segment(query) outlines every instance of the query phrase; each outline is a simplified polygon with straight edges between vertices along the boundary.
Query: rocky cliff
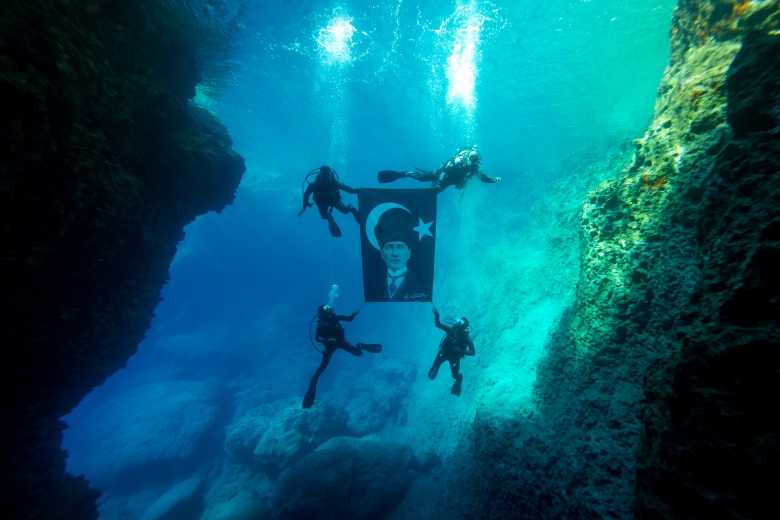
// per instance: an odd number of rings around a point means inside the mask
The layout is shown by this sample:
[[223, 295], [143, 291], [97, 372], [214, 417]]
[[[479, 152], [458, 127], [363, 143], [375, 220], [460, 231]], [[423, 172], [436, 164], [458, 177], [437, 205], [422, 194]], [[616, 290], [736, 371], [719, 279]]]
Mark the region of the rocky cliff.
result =
[[780, 5], [777, 1], [681, 0], [675, 12], [670, 34], [672, 56], [659, 87], [654, 119], [620, 176], [593, 189], [584, 202], [580, 218], [581, 266], [576, 304], [549, 345], [549, 355], [539, 368], [536, 391], [539, 414], [502, 421], [478, 416], [473, 433], [473, 444], [459, 454], [469, 491], [465, 500], [453, 500], [468, 517], [513, 518], [722, 518], [760, 518], [772, 510], [771, 480], [763, 479], [779, 466], [780, 433], [774, 417], [780, 391], [780, 234]]
[[2, 224], [2, 381], [3, 385], [2, 510], [13, 518], [96, 518], [96, 494], [84, 480], [65, 475], [65, 454], [60, 448], [63, 423], [58, 419], [69, 412], [84, 396], [122, 366], [135, 351], [149, 325], [184, 226], [204, 212], [219, 211], [231, 202], [245, 168], [243, 159], [232, 150], [224, 126], [210, 114], [189, 104], [199, 78], [186, 25], [154, 1], [108, 2], [97, 1], [5, 2], [0, 15], [0, 87], [4, 104], [0, 118], [0, 212]]

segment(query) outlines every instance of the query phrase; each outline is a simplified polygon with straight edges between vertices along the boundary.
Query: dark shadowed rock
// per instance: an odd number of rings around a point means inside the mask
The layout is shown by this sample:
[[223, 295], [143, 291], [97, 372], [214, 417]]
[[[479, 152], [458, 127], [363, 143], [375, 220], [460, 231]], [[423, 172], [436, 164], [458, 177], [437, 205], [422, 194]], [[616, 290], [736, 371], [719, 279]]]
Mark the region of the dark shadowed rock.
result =
[[187, 23], [156, 1], [112, 2], [64, 2], [46, 0], [33, 2], [6, 1], [0, 11], [0, 89], [3, 99], [0, 117], [0, 212], [3, 267], [0, 271], [0, 342], [3, 346], [0, 377], [5, 395], [0, 413], [4, 421], [0, 470], [3, 514], [16, 518], [96, 518], [96, 491], [88, 489], [85, 480], [64, 474], [65, 454], [60, 448], [64, 424], [58, 420], [69, 413], [85, 395], [128, 362], [148, 328], [184, 227], [203, 212], [219, 211], [232, 202], [245, 167], [243, 159], [227, 146], [224, 134], [210, 115], [187, 108], [199, 79]]

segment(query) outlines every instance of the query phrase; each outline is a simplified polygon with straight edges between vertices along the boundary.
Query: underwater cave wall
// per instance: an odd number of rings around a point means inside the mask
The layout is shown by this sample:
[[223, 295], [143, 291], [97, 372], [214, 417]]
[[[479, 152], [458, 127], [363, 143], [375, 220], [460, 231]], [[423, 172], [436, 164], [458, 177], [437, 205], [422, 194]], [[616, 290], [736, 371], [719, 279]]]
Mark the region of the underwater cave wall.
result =
[[670, 30], [671, 59], [659, 86], [654, 118], [620, 177], [600, 184], [584, 201], [580, 218], [581, 262], [576, 305], [563, 320], [538, 371], [536, 396], [539, 413], [506, 421], [476, 417], [471, 444], [460, 454], [463, 477], [453, 477], [453, 485], [471, 483], [470, 497], [457, 505], [471, 518], [758, 518], [772, 507], [769, 481], [759, 481], [779, 465], [780, 437], [774, 418], [780, 390], [779, 308], [780, 222], [780, 107], [779, 40], [780, 2], [680, 0]]
[[96, 518], [97, 491], [89, 489], [84, 479], [65, 475], [65, 453], [60, 448], [64, 424], [59, 420], [133, 355], [149, 326], [184, 226], [201, 214], [230, 205], [245, 168], [243, 159], [233, 150], [223, 124], [206, 111], [189, 104], [199, 78], [186, 26], [155, 0], [117, 2], [87, 1], [4, 2], [0, 16], [0, 90], [2, 97], [0, 156], [0, 213], [2, 217], [2, 382], [3, 388], [2, 509], [9, 518]]

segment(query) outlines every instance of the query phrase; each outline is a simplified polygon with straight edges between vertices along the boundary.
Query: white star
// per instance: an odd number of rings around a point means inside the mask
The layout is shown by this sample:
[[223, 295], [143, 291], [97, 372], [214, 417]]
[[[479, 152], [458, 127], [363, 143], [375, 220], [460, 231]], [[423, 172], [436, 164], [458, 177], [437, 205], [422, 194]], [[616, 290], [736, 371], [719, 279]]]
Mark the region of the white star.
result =
[[418, 241], [422, 239], [423, 236], [427, 235], [433, 237], [432, 233], [430, 231], [430, 227], [433, 223], [433, 220], [429, 223], [424, 223], [422, 219], [418, 217], [419, 225], [413, 228], [413, 230], [418, 232]]

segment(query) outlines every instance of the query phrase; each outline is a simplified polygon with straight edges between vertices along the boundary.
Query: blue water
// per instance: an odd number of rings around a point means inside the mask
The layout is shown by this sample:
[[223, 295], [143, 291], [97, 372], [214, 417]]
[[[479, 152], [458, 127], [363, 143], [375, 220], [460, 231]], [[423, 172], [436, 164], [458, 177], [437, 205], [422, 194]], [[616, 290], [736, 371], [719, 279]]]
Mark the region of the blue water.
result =
[[[616, 176], [624, 164], [608, 154], [642, 134], [652, 118], [656, 89], [668, 59], [668, 33], [675, 0], [566, 0], [499, 2], [458, 1], [333, 2], [292, 0], [247, 6], [233, 40], [234, 51], [227, 60], [204, 63], [204, 80], [194, 101], [217, 115], [226, 125], [248, 168], [233, 204], [219, 214], [206, 214], [187, 227], [152, 325], [134, 358], [69, 416], [64, 446], [70, 450], [69, 468], [108, 490], [101, 509], [104, 518], [132, 517], [172, 485], [222, 456], [225, 431], [247, 392], [262, 389], [261, 403], [292, 397], [300, 399], [320, 358], [309, 341], [310, 320], [334, 283], [340, 287], [336, 308], [345, 314], [361, 307], [359, 318], [346, 326], [349, 340], [384, 343], [383, 354], [358, 359], [338, 352], [320, 381], [317, 403], [336, 402], [350, 410], [349, 384], [373, 392], [360, 378], [393, 361], [416, 372], [404, 398], [404, 422], [395, 419], [375, 435], [437, 450], [444, 459], [478, 408], [495, 414], [530, 413], [535, 369], [550, 331], [572, 298], [577, 274], [576, 229], [562, 242], [549, 242], [560, 214], [575, 215], [585, 188], [571, 177], [585, 171], [597, 178]], [[299, 218], [302, 179], [312, 168], [328, 163], [352, 187], [377, 187], [377, 170], [438, 167], [462, 145], [477, 144], [483, 153], [483, 170], [504, 180], [494, 186], [473, 181], [462, 194], [451, 188], [440, 195], [434, 303], [446, 317], [469, 316], [474, 327], [477, 356], [463, 361], [464, 393], [460, 398], [451, 397], [445, 376], [431, 383], [425, 376], [441, 335], [434, 327], [430, 304], [363, 304], [358, 229], [350, 216], [335, 215], [345, 235], [334, 240], [313, 208]], [[144, 475], [144, 465], [116, 482], [107, 477], [141, 450], [155, 450], [145, 438], [161, 415], [174, 414], [179, 405], [157, 409], [148, 399], [166, 399], [186, 382], [207, 382], [220, 390], [204, 398], [216, 418], [205, 439], [182, 437], [176, 456], [187, 463], [163, 476]], [[406, 179], [391, 187], [418, 188], [420, 184]], [[356, 204], [356, 196], [345, 195], [345, 202]]]

